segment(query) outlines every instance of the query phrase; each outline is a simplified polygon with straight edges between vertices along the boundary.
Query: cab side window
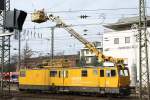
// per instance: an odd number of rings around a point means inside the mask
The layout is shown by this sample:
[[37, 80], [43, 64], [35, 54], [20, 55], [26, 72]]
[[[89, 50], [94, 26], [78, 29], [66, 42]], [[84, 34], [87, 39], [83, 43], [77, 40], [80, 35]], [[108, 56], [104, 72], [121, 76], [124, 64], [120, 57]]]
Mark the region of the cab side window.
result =
[[81, 72], [82, 76], [81, 74], [82, 77], [87, 77], [88, 75], [87, 70], [82, 70], [82, 74]]
[[93, 71], [93, 75], [97, 76], [98, 74], [98, 70], [94, 69]]
[[100, 70], [100, 77], [104, 77], [104, 70]]
[[66, 70], [63, 71], [63, 75], [66, 79], [68, 76], [68, 71]]
[[110, 70], [106, 70], [106, 77], [111, 77], [111, 71]]
[[116, 70], [106, 70], [106, 76], [109, 77], [115, 77], [116, 75]]
[[116, 75], [116, 71], [115, 70], [111, 70], [111, 77], [117, 76]]
[[61, 71], [59, 71], [58, 73], [59, 79], [61, 76]]
[[50, 71], [50, 77], [56, 77], [57, 75], [57, 71]]

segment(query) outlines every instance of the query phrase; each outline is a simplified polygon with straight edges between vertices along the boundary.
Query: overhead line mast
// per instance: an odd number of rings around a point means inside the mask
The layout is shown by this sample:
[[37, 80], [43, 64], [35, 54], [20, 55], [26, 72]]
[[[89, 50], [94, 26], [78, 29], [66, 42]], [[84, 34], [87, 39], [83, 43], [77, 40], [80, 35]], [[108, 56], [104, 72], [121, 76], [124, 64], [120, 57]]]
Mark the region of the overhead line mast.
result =
[[139, 89], [139, 96], [140, 100], [145, 100], [145, 97], [148, 100], [150, 100], [150, 89], [149, 74], [148, 56], [148, 42], [147, 44], [148, 40], [147, 25], [146, 9], [146, 0], [139, 0], [139, 82], [140, 82], [139, 86], [140, 84]]
[[[4, 73], [4, 68], [5, 68], [7, 64], [8, 66], [8, 70], [9, 72], [10, 58], [10, 36], [12, 35], [6, 35], [5, 31], [5, 27], [4, 29], [6, 22], [6, 12], [10, 10], [10, 0], [2, 0], [3, 4], [3, 8], [4, 7], [1, 11], [3, 12], [0, 14], [0, 23], [1, 31], [3, 35], [0, 36], [0, 57], [1, 73], [1, 83], [0, 85], [1, 91], [0, 91], [2, 95], [5, 95], [4, 90], [5, 89], [9, 90], [10, 93], [10, 80], [8, 81], [3, 81], [4, 76], [3, 71]], [[9, 74], [10, 76], [10, 73]]]

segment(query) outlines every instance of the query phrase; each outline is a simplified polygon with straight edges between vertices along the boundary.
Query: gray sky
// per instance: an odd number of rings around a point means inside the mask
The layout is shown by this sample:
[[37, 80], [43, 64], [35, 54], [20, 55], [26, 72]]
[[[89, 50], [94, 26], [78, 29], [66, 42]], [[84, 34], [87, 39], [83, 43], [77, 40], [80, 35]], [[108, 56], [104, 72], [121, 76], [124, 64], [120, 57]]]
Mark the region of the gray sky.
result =
[[[136, 16], [138, 13], [138, 9], [129, 9], [132, 8], [138, 8], [138, 0], [11, 0], [11, 9], [15, 8], [27, 11], [29, 13], [34, 12], [32, 11], [44, 8], [49, 15], [51, 11], [55, 15], [60, 16], [60, 18], [64, 20], [67, 24], [79, 25], [79, 26], [73, 27], [74, 29], [82, 35], [87, 34], [87, 35], [83, 37], [87, 38], [90, 41], [100, 41], [101, 36], [97, 34], [102, 33], [103, 33], [104, 28], [101, 26], [104, 24], [116, 22], [119, 18], [125, 17]], [[32, 29], [34, 28], [54, 26], [55, 24], [56, 23], [47, 22], [40, 24], [36, 24], [31, 22], [31, 16], [32, 15], [28, 14], [28, 17], [24, 25], [24, 29], [22, 33], [23, 38], [22, 39], [22, 49], [25, 43], [25, 39], [28, 42], [30, 47], [35, 51], [39, 51], [44, 54], [50, 52], [50, 41], [47, 40], [48, 37], [49, 39], [51, 35], [51, 31], [49, 28], [41, 29]], [[59, 28], [55, 29], [55, 53], [61, 52], [65, 52], [65, 54], [76, 54], [83, 46], [80, 42], [72, 37], [63, 29], [57, 29]], [[80, 19], [79, 16], [82, 15], [86, 15], [91, 16], [86, 19]], [[17, 42], [18, 41], [14, 40], [13, 45], [14, 43], [13, 48], [17, 48]], [[94, 25], [93, 25], [81, 26], [79, 24], [95, 24]], [[83, 10], [94, 10], [92, 11], [81, 11]], [[85, 33], [84, 31], [85, 29], [89, 30]], [[121, 8], [130, 8], [128, 9], [119, 9]], [[76, 12], [71, 12], [71, 11], [79, 10]], [[150, 2], [146, 3], [150, 5]], [[40, 37], [42, 33], [42, 38], [40, 38]], [[32, 35], [35, 33], [36, 36]], [[100, 25], [95, 25], [96, 24], [98, 24]], [[68, 12], [63, 12], [66, 11]]]

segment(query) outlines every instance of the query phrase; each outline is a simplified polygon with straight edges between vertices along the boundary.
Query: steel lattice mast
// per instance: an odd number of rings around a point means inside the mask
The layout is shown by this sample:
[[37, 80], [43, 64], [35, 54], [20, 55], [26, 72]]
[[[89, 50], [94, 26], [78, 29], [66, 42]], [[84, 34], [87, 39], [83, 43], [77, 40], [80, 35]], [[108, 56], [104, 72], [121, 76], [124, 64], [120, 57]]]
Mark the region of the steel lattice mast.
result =
[[[9, 68], [10, 62], [10, 35], [3, 35], [5, 36], [0, 36], [0, 58], [1, 74], [1, 83], [0, 87], [1, 91], [1, 94], [4, 95], [4, 90], [3, 92], [4, 88], [5, 88], [10, 91], [10, 81], [3, 81], [4, 75], [2, 74], [4, 71], [4, 66], [5, 68], [7, 64], [7, 68]], [[4, 34], [5, 34], [5, 30], [4, 28], [5, 24], [6, 12], [10, 10], [10, 0], [4, 0], [4, 10], [2, 10], [2, 12], [0, 16], [0, 30], [1, 30], [0, 32]], [[9, 72], [9, 69], [8, 70]]]
[[149, 77], [149, 73], [148, 58], [148, 46], [147, 41], [148, 43], [147, 30], [147, 23], [146, 10], [145, 6], [146, 8], [146, 4], [145, 0], [139, 0], [139, 79], [140, 83], [139, 90], [139, 96], [140, 100], [146, 100], [144, 99], [150, 100], [150, 90]]

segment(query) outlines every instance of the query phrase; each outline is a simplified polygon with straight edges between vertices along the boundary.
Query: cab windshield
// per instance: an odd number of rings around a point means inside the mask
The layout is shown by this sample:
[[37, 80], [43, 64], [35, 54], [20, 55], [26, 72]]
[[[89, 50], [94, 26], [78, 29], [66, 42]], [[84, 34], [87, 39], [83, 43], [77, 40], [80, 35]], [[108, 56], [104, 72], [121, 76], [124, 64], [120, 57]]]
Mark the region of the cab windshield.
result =
[[120, 69], [119, 72], [119, 76], [129, 76], [129, 74], [128, 69]]

